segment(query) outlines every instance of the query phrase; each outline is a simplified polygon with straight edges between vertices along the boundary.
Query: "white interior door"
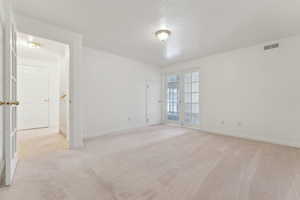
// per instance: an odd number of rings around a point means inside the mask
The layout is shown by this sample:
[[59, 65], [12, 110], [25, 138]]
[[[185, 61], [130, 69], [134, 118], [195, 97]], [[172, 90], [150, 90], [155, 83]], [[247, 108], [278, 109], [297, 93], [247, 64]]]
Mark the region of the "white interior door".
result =
[[4, 117], [3, 119], [4, 113], [4, 108], [5, 104], [4, 99], [5, 99], [4, 94], [4, 89], [3, 85], [4, 81], [4, 74], [3, 76], [4, 68], [4, 25], [0, 20], [0, 180], [1, 178], [4, 167], [4, 147], [3, 149], [4, 141], [4, 129], [3, 125]]
[[42, 67], [36, 67], [19, 65], [18, 68], [18, 98], [21, 103], [18, 108], [18, 130], [30, 129], [39, 128], [45, 128], [49, 126], [49, 73], [47, 69]]
[[59, 91], [60, 95], [59, 108], [59, 132], [66, 136], [68, 141], [69, 141], [69, 128], [70, 130], [69, 123], [70, 101], [69, 88], [69, 59], [70, 61], [69, 49], [65, 49], [65, 54], [63, 58], [63, 64], [60, 68], [60, 87]]
[[18, 160], [17, 155], [17, 141], [16, 143], [17, 137], [16, 133], [17, 131], [17, 122], [16, 124], [17, 116], [17, 104], [18, 106], [17, 97], [17, 69], [16, 64], [17, 66], [16, 37], [16, 32], [13, 23], [10, 22], [5, 25], [5, 51], [4, 82], [4, 93], [6, 105], [4, 110], [4, 114], [5, 150], [5, 184], [8, 185], [12, 184], [14, 174]]
[[161, 113], [160, 100], [161, 92], [160, 94], [161, 82], [158, 80], [150, 80], [146, 82], [146, 122], [151, 125], [152, 124], [156, 124], [160, 123], [161, 119]]

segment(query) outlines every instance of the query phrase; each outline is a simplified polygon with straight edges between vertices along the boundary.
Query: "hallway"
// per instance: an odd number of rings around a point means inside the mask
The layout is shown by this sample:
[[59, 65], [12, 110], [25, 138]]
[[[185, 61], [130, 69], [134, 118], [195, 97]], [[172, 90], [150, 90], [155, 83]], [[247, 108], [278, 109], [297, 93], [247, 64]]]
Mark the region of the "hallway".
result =
[[62, 134], [53, 132], [55, 130], [44, 128], [46, 129], [35, 129], [20, 131], [17, 133], [18, 149], [18, 156], [20, 160], [31, 159], [37, 159], [52, 153], [64, 151], [68, 149], [68, 144], [66, 139]]

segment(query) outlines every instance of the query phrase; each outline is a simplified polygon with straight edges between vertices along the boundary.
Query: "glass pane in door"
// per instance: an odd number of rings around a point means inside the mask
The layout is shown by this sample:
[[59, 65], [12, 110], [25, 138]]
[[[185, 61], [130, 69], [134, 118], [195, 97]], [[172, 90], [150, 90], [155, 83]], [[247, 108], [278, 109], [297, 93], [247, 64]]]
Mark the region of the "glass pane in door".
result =
[[177, 75], [171, 75], [167, 76], [167, 119], [173, 121], [179, 121], [179, 102], [180, 96], [179, 98], [180, 93], [179, 88], [179, 76]]
[[200, 123], [199, 108], [199, 98], [200, 94], [199, 93], [199, 72], [189, 72], [184, 74], [184, 88], [183, 86], [184, 92], [184, 116], [183, 114], [185, 124], [196, 125]]

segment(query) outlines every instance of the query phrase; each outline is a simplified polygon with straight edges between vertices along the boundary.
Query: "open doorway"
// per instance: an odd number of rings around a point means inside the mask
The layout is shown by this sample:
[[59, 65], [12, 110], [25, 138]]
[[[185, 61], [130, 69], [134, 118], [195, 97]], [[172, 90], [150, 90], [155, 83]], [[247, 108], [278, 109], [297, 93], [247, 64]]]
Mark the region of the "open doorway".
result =
[[17, 95], [21, 105], [18, 106], [17, 129], [18, 155], [20, 159], [32, 159], [53, 152], [63, 151], [69, 148], [69, 66], [70, 54], [68, 45], [58, 42], [22, 33], [18, 33], [17, 48], [18, 52], [17, 65], [18, 76], [17, 91]]

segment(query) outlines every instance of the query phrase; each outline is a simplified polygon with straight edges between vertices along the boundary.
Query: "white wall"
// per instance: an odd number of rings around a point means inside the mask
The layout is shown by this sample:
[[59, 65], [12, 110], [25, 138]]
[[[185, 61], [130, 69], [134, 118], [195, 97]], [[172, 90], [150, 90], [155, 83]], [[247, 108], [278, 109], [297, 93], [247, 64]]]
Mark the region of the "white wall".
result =
[[[154, 66], [141, 63], [136, 61], [111, 54], [108, 53], [87, 48], [83, 48], [83, 66], [85, 70], [84, 77], [84, 95], [82, 96], [82, 100], [84, 108], [85, 127], [85, 137], [90, 137], [108, 133], [114, 131], [144, 126], [146, 125], [145, 109], [146, 105], [146, 80], [153, 80], [160, 81], [160, 69]], [[160, 93], [160, 88], [157, 88], [157, 93]], [[156, 107], [160, 106], [158, 101]], [[160, 119], [156, 119], [156, 121], [160, 121]]]
[[190, 68], [196, 68], [200, 71], [201, 81], [200, 100], [201, 124], [199, 128], [207, 131], [236, 136], [266, 141], [300, 147], [300, 95], [299, 91], [300, 81], [300, 37], [293, 37], [284, 39], [278, 41], [280, 48], [267, 51], [263, 51], [264, 44], [254, 46], [225, 53], [202, 58], [179, 64], [163, 69], [165, 72], [182, 70]]
[[[18, 67], [22, 67], [22, 65], [33, 67], [40, 67], [44, 68], [48, 71], [50, 84], [49, 85], [49, 128], [58, 132], [59, 128], [59, 95], [60, 75], [60, 65], [58, 57], [56, 60], [43, 59], [43, 57], [39, 57], [33, 58], [33, 56], [29, 58], [29, 57], [22, 56], [22, 53], [21, 55], [18, 59]], [[18, 118], [18, 120], [23, 120], [20, 118]]]

